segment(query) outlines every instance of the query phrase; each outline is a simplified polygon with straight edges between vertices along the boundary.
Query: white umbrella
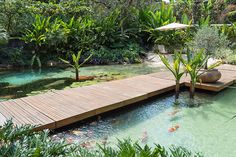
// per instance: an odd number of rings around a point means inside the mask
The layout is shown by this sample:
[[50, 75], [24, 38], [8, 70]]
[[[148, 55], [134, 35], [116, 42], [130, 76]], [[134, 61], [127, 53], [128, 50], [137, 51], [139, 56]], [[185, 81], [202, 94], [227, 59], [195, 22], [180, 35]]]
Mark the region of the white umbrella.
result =
[[184, 29], [192, 26], [184, 24], [176, 23], [172, 23], [155, 29], [156, 30], [164, 31], [169, 30], [173, 30]]

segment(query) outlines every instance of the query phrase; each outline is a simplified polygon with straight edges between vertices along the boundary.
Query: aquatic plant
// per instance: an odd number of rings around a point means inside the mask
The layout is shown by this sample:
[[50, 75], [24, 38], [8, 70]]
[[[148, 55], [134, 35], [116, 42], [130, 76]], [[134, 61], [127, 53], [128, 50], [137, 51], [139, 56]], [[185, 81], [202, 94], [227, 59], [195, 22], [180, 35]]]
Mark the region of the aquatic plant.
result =
[[59, 59], [62, 61], [75, 69], [75, 70], [76, 78], [75, 76], [77, 83], [79, 80], [79, 71], [80, 67], [84, 65], [92, 56], [92, 54], [91, 54], [85, 59], [84, 59], [82, 63], [79, 63], [80, 59], [81, 59], [81, 55], [83, 50], [79, 50], [81, 51], [78, 51], [77, 55], [73, 53], [71, 56], [72, 58], [72, 63], [70, 63], [70, 61], [65, 60], [61, 58]]
[[177, 99], [179, 98], [180, 84], [180, 80], [184, 73], [184, 71], [181, 71], [180, 68], [181, 64], [179, 63], [181, 63], [181, 59], [180, 58], [181, 54], [176, 52], [175, 51], [173, 58], [173, 62], [172, 66], [171, 64], [167, 57], [163, 55], [159, 54], [159, 55], [161, 59], [161, 60], [164, 64], [169, 70], [173, 75], [174, 76], [176, 81], [175, 94], [175, 98]]
[[32, 157], [46, 157], [65, 156], [88, 157], [134, 157], [138, 156], [143, 157], [192, 157], [190, 156], [199, 157], [203, 156], [199, 153], [194, 153], [182, 147], [173, 146], [168, 148], [158, 145], [152, 148], [146, 145], [144, 146], [139, 145], [136, 141], [134, 144], [131, 140], [119, 140], [116, 148], [104, 145], [99, 145], [94, 149], [88, 149], [76, 144], [70, 144], [64, 140], [57, 141], [53, 139], [50, 135], [48, 130], [37, 132], [32, 131], [33, 127], [29, 125], [19, 126], [15, 126], [11, 121], [7, 121], [4, 125], [0, 127], [0, 156], [9, 157], [34, 156]]
[[[205, 55], [205, 53], [203, 49], [202, 50], [192, 53], [189, 50], [187, 53], [187, 57], [186, 61], [180, 54], [180, 57], [181, 61], [184, 66], [186, 70], [186, 73], [188, 73], [190, 77], [191, 81], [190, 82], [190, 98], [194, 98], [196, 82], [197, 82], [198, 78], [201, 74], [205, 72], [203, 69], [209, 57], [210, 56]], [[210, 69], [212, 69], [220, 65], [221, 63], [222, 62], [217, 62], [208, 67], [208, 71]]]

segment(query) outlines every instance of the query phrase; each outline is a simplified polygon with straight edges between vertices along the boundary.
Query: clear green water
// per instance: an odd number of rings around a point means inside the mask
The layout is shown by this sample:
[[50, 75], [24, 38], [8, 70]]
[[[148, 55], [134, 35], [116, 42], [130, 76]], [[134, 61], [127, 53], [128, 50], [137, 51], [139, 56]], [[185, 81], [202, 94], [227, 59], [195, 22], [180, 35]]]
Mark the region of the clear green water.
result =
[[142, 74], [146, 74], [150, 73], [157, 72], [164, 69], [157, 67], [152, 67], [146, 64], [137, 64], [133, 65], [118, 65], [96, 66], [82, 67], [80, 71], [80, 76], [95, 76], [96, 78], [92, 81], [88, 81], [76, 83], [73, 82], [74, 74], [75, 76], [73, 69], [69, 68], [65, 69], [53, 68], [49, 68], [40, 70], [34, 70], [8, 71], [0, 72], [0, 89], [1, 87], [0, 96], [0, 100], [12, 98], [16, 98], [39, 93], [54, 89], [61, 89], [81, 86], [94, 84], [100, 82], [109, 81], [111, 80], [124, 78]]
[[[74, 73], [73, 69], [69, 68], [65, 69], [51, 68], [47, 68], [49, 69], [37, 70], [33, 70], [13, 71], [7, 71], [0, 73], [0, 82], [7, 82], [11, 84], [12, 85], [21, 85], [33, 82], [38, 80], [52, 78], [59, 78], [74, 77]], [[116, 65], [96, 66], [83, 67], [79, 70], [81, 75], [90, 76], [95, 76], [103, 74], [108, 74], [106, 75], [113, 74], [131, 76], [141, 74], [146, 74], [158, 71], [161, 69], [159, 67], [151, 67], [145, 64], [137, 64], [133, 65]]]
[[[174, 105], [174, 95], [168, 95], [149, 102], [144, 102], [134, 107], [115, 112], [108, 116], [103, 117], [99, 120], [92, 122], [80, 124], [76, 124], [68, 131], [58, 133], [53, 136], [56, 139], [64, 138], [70, 142], [82, 143], [87, 141], [86, 147], [93, 147], [97, 143], [104, 143], [104, 141], [113, 146], [117, 142], [117, 138], [121, 139], [125, 138], [129, 138], [140, 143], [152, 145], [156, 143], [166, 146], [175, 145], [182, 146], [191, 150], [201, 152], [208, 157], [236, 157], [236, 135], [236, 119], [231, 119], [236, 113], [236, 89], [228, 89], [220, 93], [216, 94], [197, 93], [195, 101], [195, 107], [189, 107], [188, 91], [181, 93], [179, 106]], [[174, 132], [169, 132], [169, 128], [176, 125], [179, 125], [179, 129]]]

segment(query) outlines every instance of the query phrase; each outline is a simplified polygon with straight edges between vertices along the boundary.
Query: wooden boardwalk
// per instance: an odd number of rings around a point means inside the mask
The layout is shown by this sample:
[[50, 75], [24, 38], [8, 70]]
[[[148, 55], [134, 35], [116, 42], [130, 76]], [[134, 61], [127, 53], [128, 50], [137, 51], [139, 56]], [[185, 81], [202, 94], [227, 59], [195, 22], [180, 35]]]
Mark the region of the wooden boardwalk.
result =
[[[94, 85], [57, 91], [54, 91], [34, 96], [30, 96], [23, 98], [1, 102], [0, 103], [0, 126], [8, 119], [12, 119], [15, 124], [18, 125], [28, 124], [37, 125], [36, 129], [39, 130], [47, 128], [52, 129], [56, 129], [93, 116], [125, 106], [130, 105], [135, 103], [166, 92], [169, 91], [174, 90], [175, 86], [175, 80], [170, 72], [160, 72], [152, 74], [143, 75], [125, 79], [102, 83]], [[222, 78], [215, 84], [198, 84], [197, 88], [213, 91], [220, 91], [228, 86], [233, 84], [236, 79], [236, 66], [227, 65], [223, 65], [219, 68], [222, 73]], [[181, 81], [181, 85], [188, 86], [189, 77], [184, 77]]]

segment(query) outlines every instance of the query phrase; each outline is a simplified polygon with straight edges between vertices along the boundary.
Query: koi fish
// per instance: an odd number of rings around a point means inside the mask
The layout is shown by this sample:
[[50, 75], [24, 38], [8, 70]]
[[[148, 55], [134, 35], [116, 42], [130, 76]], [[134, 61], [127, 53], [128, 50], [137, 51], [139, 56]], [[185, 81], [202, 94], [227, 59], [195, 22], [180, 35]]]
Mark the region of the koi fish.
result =
[[168, 129], [169, 132], [175, 132], [179, 127], [179, 125], [175, 125], [175, 126]]

